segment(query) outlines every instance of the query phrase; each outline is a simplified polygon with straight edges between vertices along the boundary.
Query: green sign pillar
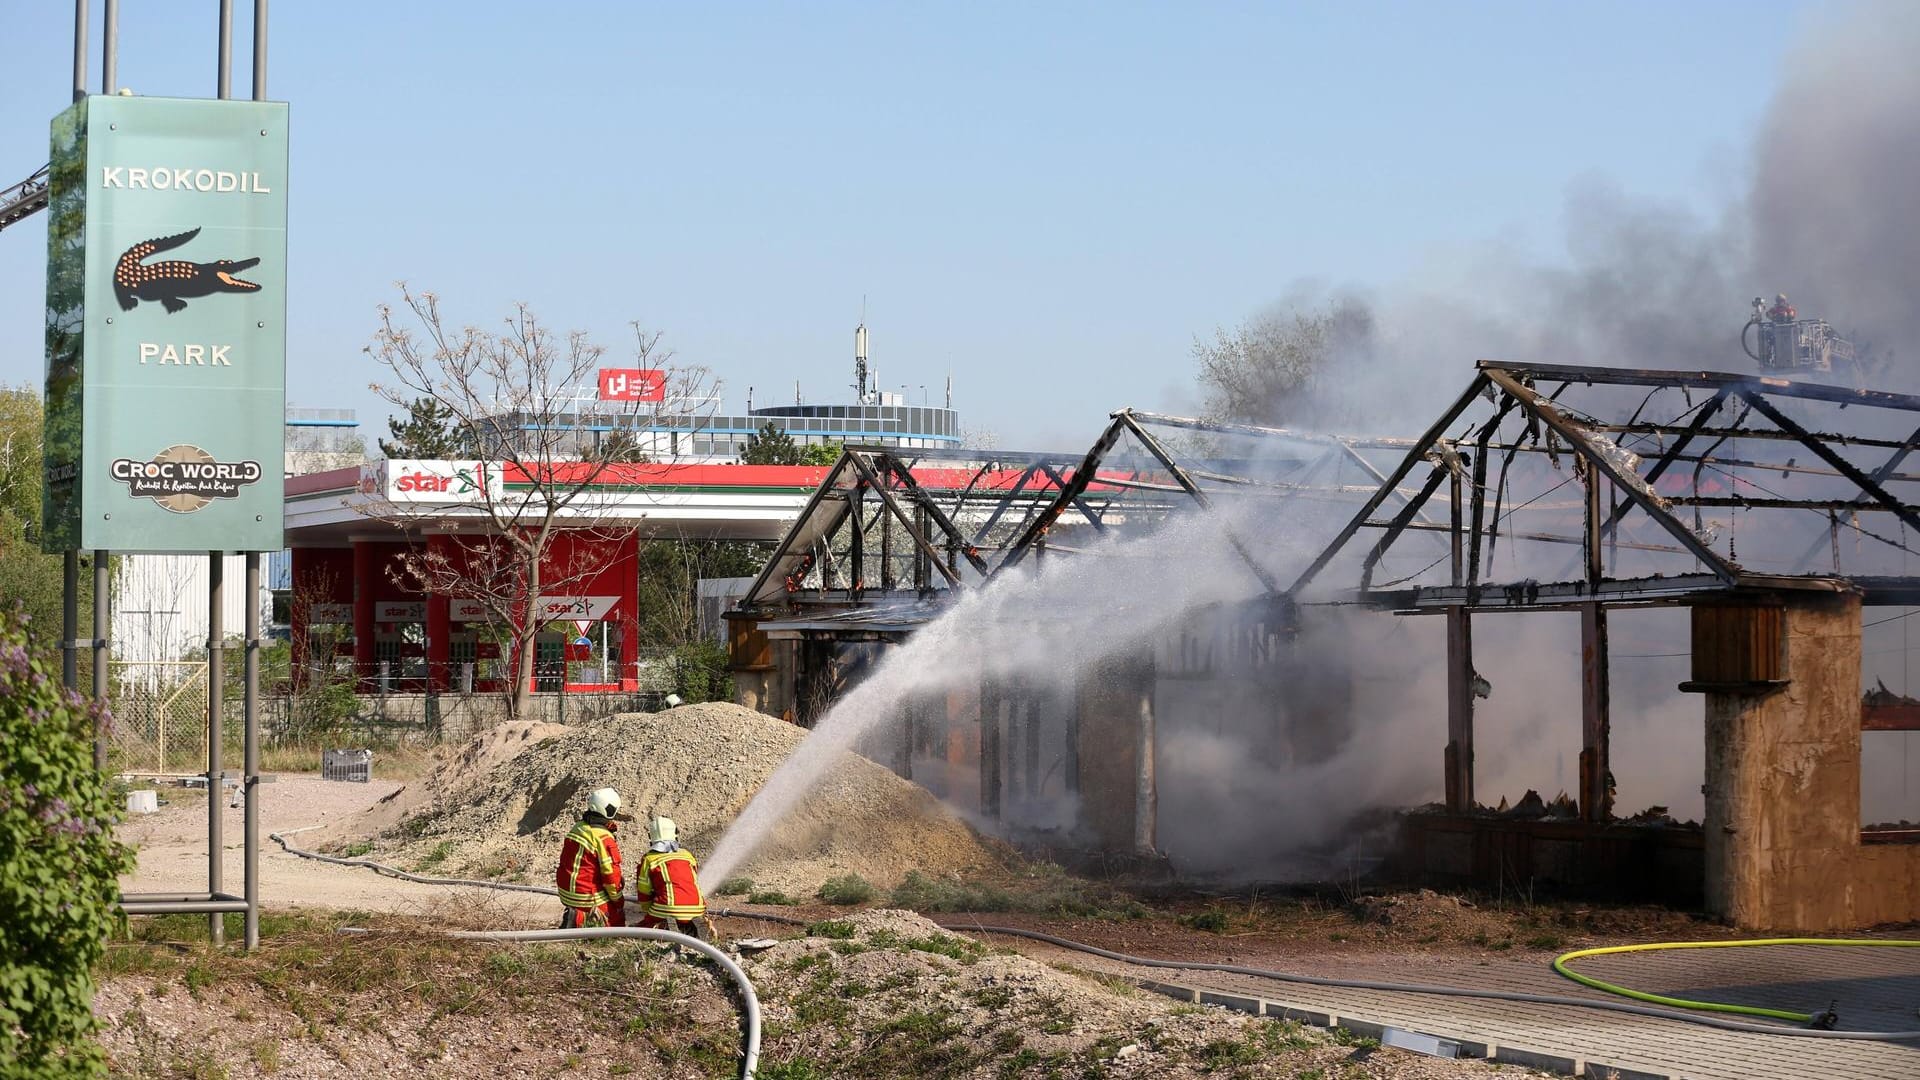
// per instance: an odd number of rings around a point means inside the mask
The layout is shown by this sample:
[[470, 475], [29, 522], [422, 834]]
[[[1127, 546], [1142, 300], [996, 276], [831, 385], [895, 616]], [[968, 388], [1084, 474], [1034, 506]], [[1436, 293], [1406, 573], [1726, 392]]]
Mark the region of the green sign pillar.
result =
[[53, 120], [47, 309], [45, 549], [132, 552], [274, 551], [283, 547], [286, 286], [287, 106], [283, 103], [93, 96], [75, 104]]

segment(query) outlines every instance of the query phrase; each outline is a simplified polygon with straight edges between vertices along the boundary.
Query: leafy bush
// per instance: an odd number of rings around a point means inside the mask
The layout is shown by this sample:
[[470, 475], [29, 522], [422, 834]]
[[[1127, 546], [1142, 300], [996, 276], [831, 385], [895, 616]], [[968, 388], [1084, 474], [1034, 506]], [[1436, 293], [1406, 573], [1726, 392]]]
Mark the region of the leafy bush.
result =
[[107, 718], [57, 682], [28, 652], [24, 616], [17, 610], [0, 613], [0, 1078], [100, 1076], [104, 1071], [104, 1054], [89, 1037], [94, 1029], [91, 968], [102, 955], [107, 934], [115, 923], [119, 876], [133, 868], [132, 851], [111, 835], [118, 817], [105, 777], [92, 765], [93, 732]]
[[835, 906], [852, 906], [867, 902], [877, 894], [875, 888], [860, 875], [850, 873], [829, 879], [820, 886], [816, 894], [820, 900]]
[[768, 889], [752, 892], [745, 901], [750, 904], [774, 906], [797, 906], [797, 900], [780, 891]]
[[680, 646], [673, 651], [676, 693], [688, 704], [714, 701], [732, 701], [734, 689], [732, 677], [728, 669], [729, 658], [726, 648], [710, 639]]
[[736, 876], [725, 879], [715, 890], [716, 894], [722, 896], [747, 895], [753, 891], [754, 883], [750, 878]]

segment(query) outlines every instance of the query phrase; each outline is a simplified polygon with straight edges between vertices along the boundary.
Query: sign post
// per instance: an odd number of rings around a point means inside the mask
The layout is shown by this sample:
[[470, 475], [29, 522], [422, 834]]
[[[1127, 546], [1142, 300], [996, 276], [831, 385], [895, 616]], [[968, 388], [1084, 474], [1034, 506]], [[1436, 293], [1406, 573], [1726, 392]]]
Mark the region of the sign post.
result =
[[283, 545], [287, 166], [287, 106], [283, 103], [98, 96], [78, 101], [52, 122], [47, 331], [45, 549], [144, 552], [251, 552], [279, 550]]
[[[182, 896], [124, 894], [120, 909], [126, 914], [206, 913], [213, 943], [224, 942], [224, 912], [242, 912], [247, 947], [258, 944], [257, 801], [258, 553], [283, 548], [288, 110], [284, 103], [84, 95], [52, 121], [49, 201], [43, 516], [43, 548], [49, 552], [94, 551], [95, 580], [94, 692], [107, 697], [107, 552], [207, 553], [209, 566], [208, 891]], [[243, 785], [246, 802], [243, 895], [226, 892], [223, 877], [223, 703], [222, 555], [247, 554]], [[265, 2], [255, 8], [255, 98], [264, 96]], [[105, 73], [113, 88], [115, 4], [108, 3]], [[227, 63], [223, 41], [220, 88], [227, 89]]]

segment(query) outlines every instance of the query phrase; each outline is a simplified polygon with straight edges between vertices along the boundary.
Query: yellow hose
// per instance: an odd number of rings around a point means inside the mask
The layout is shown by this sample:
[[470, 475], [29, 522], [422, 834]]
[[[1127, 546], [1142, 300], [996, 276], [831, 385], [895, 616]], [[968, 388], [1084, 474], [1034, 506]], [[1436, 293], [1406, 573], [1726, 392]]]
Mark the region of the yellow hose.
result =
[[1590, 956], [1663, 950], [1744, 947], [1787, 945], [1876, 947], [1920, 947], [1919, 940], [1786, 938], [1744, 940], [1648, 943], [1570, 951], [1555, 958], [1551, 964], [1556, 972], [1576, 982], [1594, 989], [1646, 1002], [1681, 1008], [1756, 1016], [1810, 1024], [1821, 1020], [1821, 1015], [1733, 1004], [1690, 1000], [1630, 989], [1573, 971], [1566, 962]]

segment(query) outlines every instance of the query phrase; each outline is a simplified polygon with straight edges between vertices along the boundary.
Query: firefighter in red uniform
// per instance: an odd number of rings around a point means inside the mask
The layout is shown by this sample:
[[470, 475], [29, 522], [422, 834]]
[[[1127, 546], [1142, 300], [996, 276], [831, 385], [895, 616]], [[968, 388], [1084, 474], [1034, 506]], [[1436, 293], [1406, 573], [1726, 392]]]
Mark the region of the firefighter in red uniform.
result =
[[621, 854], [614, 833], [621, 805], [619, 796], [613, 788], [601, 788], [589, 793], [586, 811], [563, 841], [556, 878], [557, 888], [565, 908], [560, 925], [562, 929], [625, 925]]
[[666, 929], [701, 938], [699, 922], [707, 915], [697, 880], [695, 857], [677, 845], [677, 827], [671, 819], [657, 816], [650, 820], [648, 830], [650, 843], [635, 882], [637, 897], [642, 909], [641, 927]]
[[1776, 324], [1791, 323], [1797, 319], [1796, 309], [1790, 304], [1785, 294], [1777, 294], [1773, 306], [1768, 309], [1766, 313], [1769, 320]]

